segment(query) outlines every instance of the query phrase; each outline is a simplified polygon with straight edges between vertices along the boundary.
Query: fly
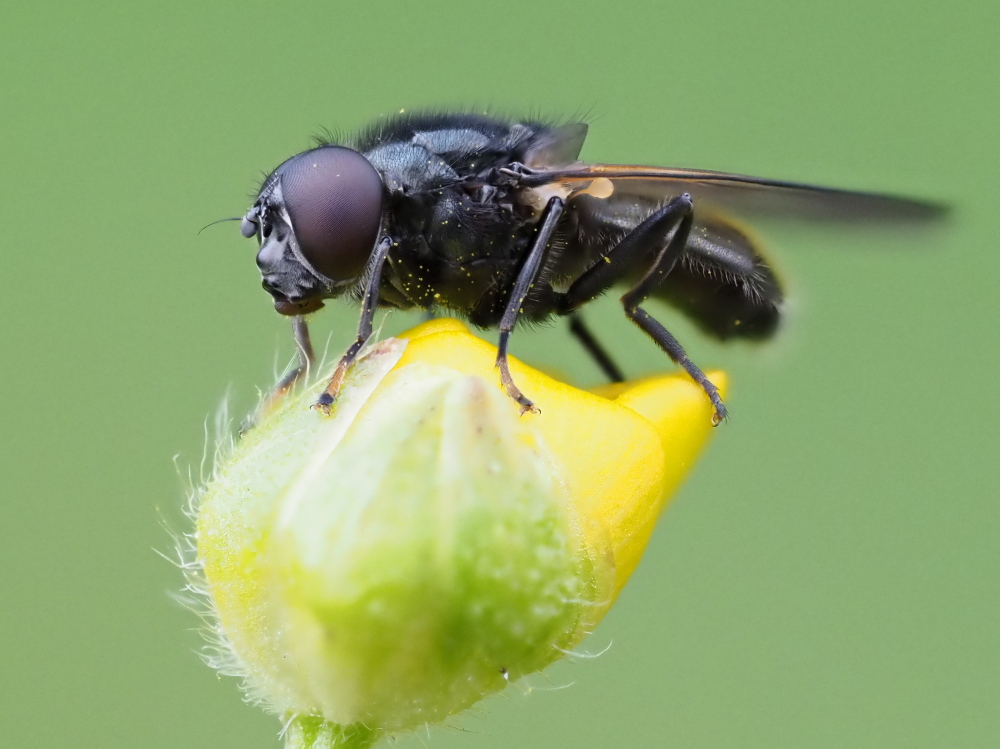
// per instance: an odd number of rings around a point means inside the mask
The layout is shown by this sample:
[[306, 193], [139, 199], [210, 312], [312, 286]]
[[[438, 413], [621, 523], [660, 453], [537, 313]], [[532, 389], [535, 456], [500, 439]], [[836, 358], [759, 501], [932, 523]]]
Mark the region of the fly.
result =
[[451, 310], [477, 326], [500, 330], [496, 363], [502, 385], [524, 412], [538, 410], [512, 379], [507, 360], [510, 337], [519, 322], [567, 316], [570, 329], [612, 382], [624, 380], [622, 372], [585, 324], [578, 310], [616, 285], [625, 285], [623, 312], [702, 388], [714, 407], [713, 424], [724, 420], [727, 411], [715, 386], [691, 360], [675, 337], [642, 306], [650, 296], [667, 301], [716, 339], [766, 339], [778, 328], [783, 296], [778, 279], [752, 239], [731, 217], [771, 216], [858, 222], [925, 222], [942, 217], [946, 209], [928, 202], [705, 170], [583, 163], [577, 159], [588, 131], [585, 123], [555, 125], [508, 121], [475, 114], [402, 115], [380, 121], [344, 143], [324, 142], [285, 161], [266, 178], [254, 203], [241, 222], [242, 235], [259, 239], [257, 264], [278, 312], [291, 317], [300, 354], [299, 367], [278, 384], [279, 393], [290, 388], [314, 357], [304, 316], [321, 308], [325, 300], [345, 295], [360, 302], [361, 318], [356, 338], [339, 362], [316, 407], [328, 414], [346, 375], [370, 335], [376, 308]]

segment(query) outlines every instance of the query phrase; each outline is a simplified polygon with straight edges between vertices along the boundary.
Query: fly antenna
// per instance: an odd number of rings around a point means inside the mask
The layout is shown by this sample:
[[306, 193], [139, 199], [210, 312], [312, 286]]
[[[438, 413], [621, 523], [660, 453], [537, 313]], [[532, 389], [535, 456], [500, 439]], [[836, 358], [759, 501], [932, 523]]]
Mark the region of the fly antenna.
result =
[[229, 218], [225, 218], [214, 221], [206, 225], [199, 230], [197, 234], [199, 235], [207, 228], [214, 225], [225, 222], [234, 221], [241, 221], [242, 217], [231, 217]]

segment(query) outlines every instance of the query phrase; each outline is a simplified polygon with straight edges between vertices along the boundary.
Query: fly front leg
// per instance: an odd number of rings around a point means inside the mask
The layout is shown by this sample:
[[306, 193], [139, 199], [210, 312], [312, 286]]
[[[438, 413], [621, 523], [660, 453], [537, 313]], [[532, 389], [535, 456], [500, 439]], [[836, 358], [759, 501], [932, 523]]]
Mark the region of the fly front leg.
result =
[[307, 323], [304, 316], [300, 315], [292, 317], [293, 333], [297, 348], [298, 366], [282, 378], [271, 392], [263, 401], [259, 409], [253, 417], [249, 417], [241, 424], [240, 433], [242, 434], [248, 431], [255, 425], [257, 421], [275, 410], [298, 381], [306, 378], [315, 361], [314, 351], [311, 342]]
[[294, 370], [280, 380], [271, 396], [271, 400], [285, 395], [301, 378], [308, 377], [309, 372], [314, 363], [315, 357], [305, 316], [297, 315], [292, 318], [293, 333], [296, 344], [299, 364]]
[[714, 406], [713, 425], [719, 424], [726, 416], [727, 412], [716, 387], [690, 359], [678, 341], [657, 321], [650, 316], [640, 305], [666, 278], [681, 256], [689, 237], [693, 221], [693, 203], [690, 195], [685, 193], [651, 215], [610, 250], [606, 257], [576, 280], [564, 296], [561, 312], [568, 313], [598, 296], [620, 281], [644, 259], [654, 255], [649, 269], [639, 282], [621, 298], [626, 315], [661, 347], [674, 362], [683, 368], [703, 389]]
[[379, 300], [382, 271], [388, 253], [393, 244], [391, 238], [385, 237], [378, 244], [367, 266], [368, 281], [362, 302], [361, 315], [357, 337], [340, 360], [326, 388], [313, 407], [327, 415], [341, 388], [345, 377], [361, 350], [372, 334], [375, 311]]
[[561, 198], [553, 197], [548, 202], [543, 212], [541, 223], [523, 267], [519, 273], [500, 324], [500, 332], [497, 355], [495, 365], [500, 372], [501, 381], [508, 395], [519, 403], [521, 414], [528, 412], [539, 413], [539, 409], [520, 390], [514, 382], [509, 370], [507, 352], [510, 335], [522, 310], [524, 301], [536, 280], [542, 267], [545, 254], [556, 227], [565, 207], [565, 203]]

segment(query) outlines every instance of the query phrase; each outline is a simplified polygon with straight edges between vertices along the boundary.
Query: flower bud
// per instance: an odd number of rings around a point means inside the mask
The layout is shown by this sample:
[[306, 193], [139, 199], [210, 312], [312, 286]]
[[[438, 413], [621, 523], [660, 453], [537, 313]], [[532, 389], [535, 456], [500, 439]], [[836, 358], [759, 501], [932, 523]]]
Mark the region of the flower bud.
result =
[[365, 746], [384, 733], [437, 722], [504, 688], [509, 680], [540, 670], [575, 646], [600, 620], [637, 563], [668, 492], [680, 481], [710, 428], [711, 408], [698, 388], [680, 377], [657, 378], [591, 395], [512, 362], [514, 379], [540, 404], [543, 414], [520, 416], [517, 405], [498, 388], [492, 362], [495, 350], [453, 321], [437, 321], [375, 346], [353, 368], [329, 417], [311, 408], [324, 382], [291, 398], [244, 437], [201, 495], [197, 523], [198, 561], [220, 630], [251, 695], [285, 717], [287, 747]]

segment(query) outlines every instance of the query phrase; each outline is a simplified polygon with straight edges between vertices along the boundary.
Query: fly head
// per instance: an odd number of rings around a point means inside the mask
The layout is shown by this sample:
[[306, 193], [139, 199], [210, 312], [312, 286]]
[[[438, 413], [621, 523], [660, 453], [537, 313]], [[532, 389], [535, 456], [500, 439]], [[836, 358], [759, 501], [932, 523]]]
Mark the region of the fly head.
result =
[[323, 146], [299, 154], [285, 161], [266, 179], [254, 204], [241, 221], [241, 233], [248, 238], [257, 236], [260, 246], [257, 259], [264, 289], [273, 297], [276, 310], [283, 315], [301, 315], [322, 308], [322, 299], [337, 296], [353, 286], [362, 275], [377, 240], [382, 219], [383, 185], [380, 175], [367, 159], [356, 151], [338, 146]]

